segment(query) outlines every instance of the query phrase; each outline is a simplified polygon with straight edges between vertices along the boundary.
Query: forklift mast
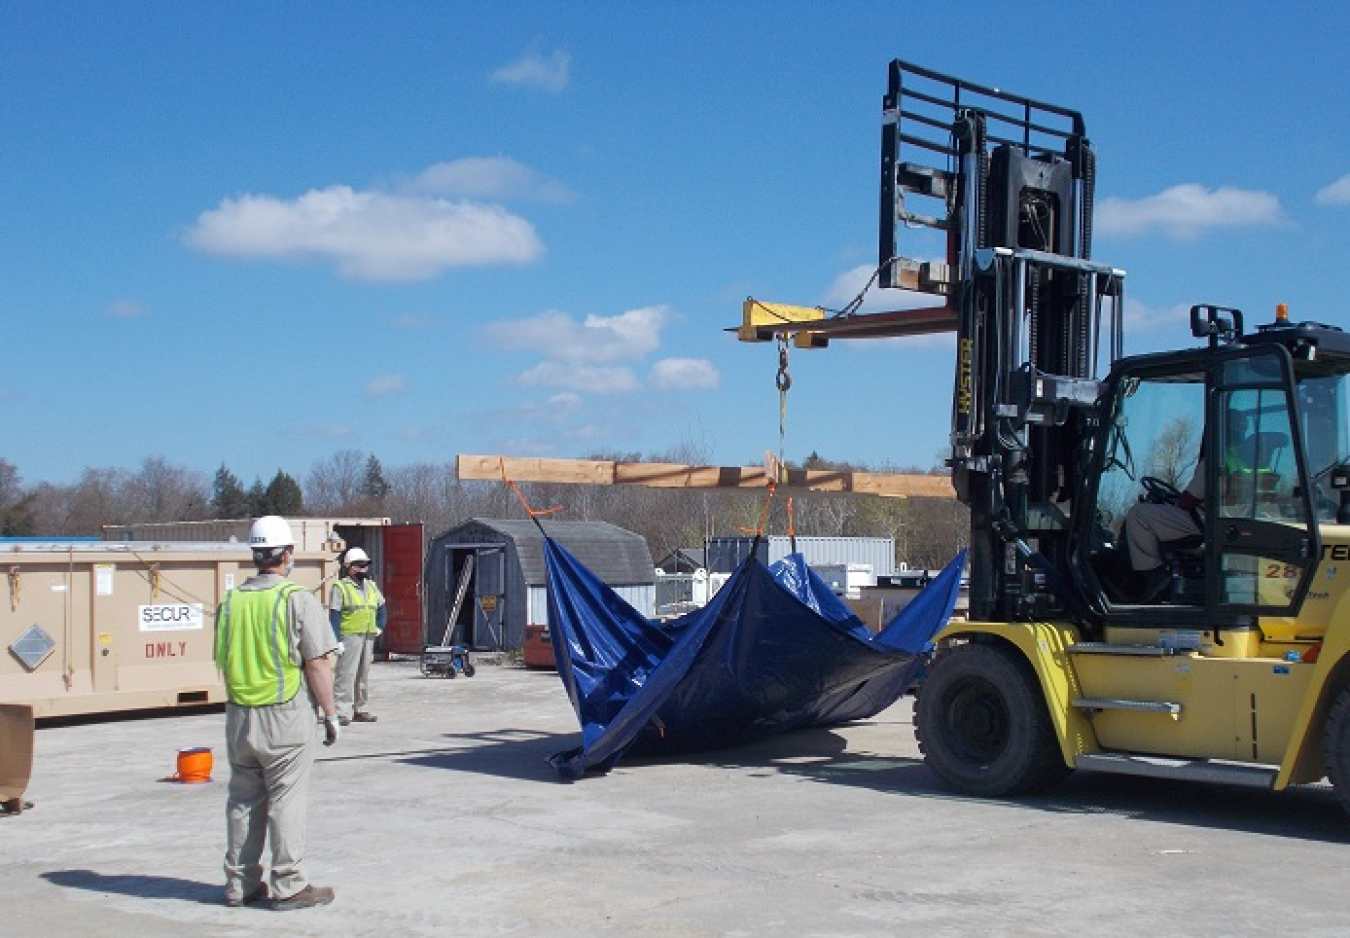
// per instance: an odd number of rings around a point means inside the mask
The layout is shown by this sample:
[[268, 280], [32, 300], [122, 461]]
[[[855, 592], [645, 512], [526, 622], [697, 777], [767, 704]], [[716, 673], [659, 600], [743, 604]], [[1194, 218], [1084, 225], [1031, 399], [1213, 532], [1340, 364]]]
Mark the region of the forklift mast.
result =
[[[943, 298], [958, 340], [949, 461], [956, 493], [971, 510], [971, 615], [980, 619], [1027, 620], [1060, 612], [1079, 617], [1082, 607], [1068, 575], [1069, 516], [1088, 460], [1103, 379], [1122, 351], [1123, 271], [1091, 261], [1095, 158], [1080, 113], [960, 80], [897, 60], [891, 63], [882, 114], [879, 286], [921, 291]], [[945, 231], [946, 255], [942, 261], [920, 261], [901, 252], [900, 235], [914, 226]], [[915, 200], [931, 199], [937, 210], [917, 211]]]

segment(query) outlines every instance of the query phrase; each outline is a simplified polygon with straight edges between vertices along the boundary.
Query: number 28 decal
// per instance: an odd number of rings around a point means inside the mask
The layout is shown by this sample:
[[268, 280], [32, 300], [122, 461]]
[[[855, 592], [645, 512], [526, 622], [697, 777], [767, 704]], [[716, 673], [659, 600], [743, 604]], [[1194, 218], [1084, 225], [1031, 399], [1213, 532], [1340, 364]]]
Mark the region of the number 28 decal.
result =
[[1266, 563], [1264, 578], [1279, 579], [1297, 578], [1301, 574], [1301, 569], [1295, 565], [1275, 563]]

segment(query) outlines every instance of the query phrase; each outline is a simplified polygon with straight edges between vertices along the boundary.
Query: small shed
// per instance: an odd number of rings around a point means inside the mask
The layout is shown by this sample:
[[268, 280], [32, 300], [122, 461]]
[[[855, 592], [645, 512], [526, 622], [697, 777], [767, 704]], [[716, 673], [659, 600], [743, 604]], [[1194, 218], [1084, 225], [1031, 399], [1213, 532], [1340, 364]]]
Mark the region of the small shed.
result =
[[706, 550], [702, 548], [681, 548], [673, 551], [656, 564], [656, 568], [666, 574], [692, 574], [701, 569], [706, 569]]
[[[449, 640], [476, 650], [522, 650], [527, 625], [548, 626], [546, 579], [542, 535], [533, 521], [474, 518], [433, 537], [427, 549], [424, 571], [427, 645], [442, 645], [448, 630]], [[655, 604], [655, 574], [650, 551], [644, 537], [607, 522], [542, 521], [546, 532], [641, 614], [653, 616]]]

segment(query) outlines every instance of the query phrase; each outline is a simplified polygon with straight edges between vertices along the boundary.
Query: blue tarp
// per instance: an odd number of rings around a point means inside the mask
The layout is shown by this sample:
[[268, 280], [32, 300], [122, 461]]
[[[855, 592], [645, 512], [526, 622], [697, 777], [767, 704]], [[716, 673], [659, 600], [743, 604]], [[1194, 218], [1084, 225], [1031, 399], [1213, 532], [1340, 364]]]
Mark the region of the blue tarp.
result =
[[958, 592], [964, 551], [875, 637], [796, 553], [766, 569], [752, 556], [745, 561], [705, 607], [664, 625], [652, 624], [549, 538], [545, 542], [551, 635], [558, 671], [582, 726], [582, 745], [549, 760], [564, 779], [611, 768], [624, 754], [651, 755], [705, 750], [745, 743], [790, 729], [834, 724], [873, 716], [900, 698], [922, 668], [932, 637], [949, 619]]

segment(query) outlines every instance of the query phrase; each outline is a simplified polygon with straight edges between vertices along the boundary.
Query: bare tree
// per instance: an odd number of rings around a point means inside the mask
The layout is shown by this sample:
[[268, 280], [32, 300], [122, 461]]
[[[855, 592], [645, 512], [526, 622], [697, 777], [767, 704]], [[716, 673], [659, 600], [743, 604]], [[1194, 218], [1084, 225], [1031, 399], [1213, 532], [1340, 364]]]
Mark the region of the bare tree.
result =
[[32, 513], [34, 496], [23, 488], [20, 475], [16, 467], [6, 459], [0, 457], [0, 535], [9, 536], [21, 536], [35, 533]]
[[943, 566], [969, 544], [969, 509], [955, 498], [911, 498], [906, 507], [905, 555], [901, 558], [914, 568], [934, 568]]
[[1199, 452], [1200, 428], [1192, 416], [1178, 416], [1168, 422], [1152, 445], [1147, 462], [1149, 469], [1146, 474], [1156, 476], [1181, 490], [1188, 484], [1198, 462]]
[[143, 460], [140, 471], [125, 478], [122, 485], [121, 498], [130, 523], [167, 522], [202, 520], [209, 515], [210, 494], [204, 474], [171, 464], [162, 456], [152, 456]]
[[131, 514], [122, 495], [126, 477], [124, 470], [87, 468], [82, 471], [79, 481], [70, 487], [46, 486], [39, 494], [39, 502], [45, 512], [49, 513], [46, 523], [52, 525], [51, 529], [43, 532], [57, 535], [100, 536], [104, 525], [132, 522]]
[[362, 498], [362, 488], [366, 480], [368, 460], [365, 454], [357, 449], [341, 450], [327, 459], [314, 464], [304, 483], [304, 499], [308, 510], [317, 515], [333, 515], [358, 514], [357, 509]]
[[389, 490], [384, 502], [386, 511], [395, 522], [424, 524], [426, 538], [430, 538], [471, 517], [474, 497], [458, 479], [453, 464], [424, 464], [392, 468], [387, 475]]

